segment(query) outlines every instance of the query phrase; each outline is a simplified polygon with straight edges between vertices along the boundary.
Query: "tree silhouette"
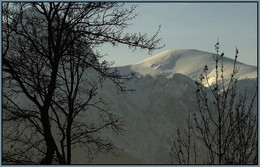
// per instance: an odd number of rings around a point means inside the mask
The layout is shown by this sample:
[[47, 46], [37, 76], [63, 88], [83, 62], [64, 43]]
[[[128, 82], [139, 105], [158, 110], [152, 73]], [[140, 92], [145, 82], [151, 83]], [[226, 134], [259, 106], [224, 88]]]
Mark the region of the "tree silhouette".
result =
[[[97, 153], [101, 151], [111, 151], [113, 145], [110, 141], [99, 136], [100, 129], [109, 128], [120, 133], [122, 126], [122, 120], [117, 116], [106, 110], [103, 100], [98, 98], [97, 91], [105, 79], [111, 80], [121, 92], [126, 91], [121, 82], [123, 78], [131, 79], [132, 75], [122, 77], [117, 70], [113, 71], [109, 69], [109, 63], [105, 61], [100, 62], [101, 55], [90, 50], [107, 43], [114, 45], [123, 44], [134, 50], [138, 48], [150, 51], [161, 47], [157, 44], [161, 41], [157, 36], [159, 30], [149, 39], [146, 34], [128, 33], [124, 32], [132, 19], [136, 16], [134, 12], [135, 6], [127, 8], [123, 3], [105, 2], [51, 2], [35, 3], [20, 2], [8, 3], [4, 2], [2, 6], [3, 14], [2, 18], [3, 32], [2, 44], [3, 82], [3, 142], [5, 146], [2, 159], [3, 163], [12, 164], [54, 164], [71, 164], [71, 150], [77, 145], [81, 144], [89, 151], [95, 149]], [[84, 115], [94, 109], [99, 118], [93, 123], [81, 120]], [[91, 78], [91, 73], [96, 73], [98, 77]]]
[[[188, 129], [191, 130], [193, 135], [190, 135], [177, 133], [178, 140], [174, 142], [174, 145], [170, 153], [172, 159], [180, 163], [189, 163], [196, 164], [196, 161], [192, 162], [188, 161], [189, 159], [188, 153], [192, 154], [193, 151], [197, 152], [198, 147], [191, 147], [191, 142], [186, 142], [192, 139], [196, 142], [201, 142], [206, 150], [205, 152], [207, 156], [202, 162], [209, 164], [257, 164], [258, 151], [257, 130], [257, 115], [253, 112], [256, 96], [257, 98], [257, 89], [251, 96], [251, 101], [248, 99], [247, 88], [243, 94], [239, 94], [237, 82], [239, 81], [235, 77], [239, 70], [237, 65], [238, 49], [236, 49], [234, 62], [233, 66], [233, 70], [230, 75], [230, 78], [225, 78], [224, 73], [224, 63], [223, 61], [224, 53], [219, 54], [219, 44], [217, 41], [215, 48], [217, 53], [213, 57], [215, 64], [214, 84], [209, 83], [208, 69], [207, 65], [204, 66], [203, 73], [196, 82], [197, 111], [194, 111], [192, 121], [188, 125]], [[178, 152], [182, 151], [188, 146], [192, 148], [182, 154], [178, 154]], [[178, 142], [179, 147], [176, 146]], [[204, 85], [206, 82], [206, 88]]]

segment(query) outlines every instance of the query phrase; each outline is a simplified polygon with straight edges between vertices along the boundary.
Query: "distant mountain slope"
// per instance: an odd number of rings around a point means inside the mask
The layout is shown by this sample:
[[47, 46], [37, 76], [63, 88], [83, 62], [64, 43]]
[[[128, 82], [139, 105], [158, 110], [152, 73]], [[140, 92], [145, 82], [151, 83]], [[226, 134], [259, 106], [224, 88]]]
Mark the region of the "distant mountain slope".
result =
[[[158, 75], [154, 77], [149, 75], [143, 76], [137, 79], [126, 82], [125, 87], [135, 89], [135, 91], [124, 94], [118, 94], [112, 83], [106, 83], [100, 91], [101, 96], [105, 99], [110, 110], [114, 113], [124, 117], [125, 119], [125, 134], [122, 136], [116, 134], [110, 131], [102, 132], [102, 134], [109, 137], [115, 143], [116, 147], [123, 150], [122, 155], [128, 154], [135, 159], [125, 163], [136, 163], [136, 159], [141, 164], [166, 164], [170, 163], [170, 159], [169, 154], [173, 141], [176, 136], [176, 130], [178, 126], [181, 130], [186, 127], [186, 121], [189, 109], [192, 113], [197, 111], [196, 92], [196, 86], [194, 81], [187, 76], [177, 73], [175, 73], [172, 77], [168, 78], [162, 75]], [[246, 86], [247, 87], [248, 97], [248, 103], [256, 90], [257, 79], [243, 79], [238, 81], [238, 94], [243, 94]], [[198, 161], [204, 159], [205, 154], [202, 147], [198, 153]], [[255, 102], [254, 112], [257, 113], [257, 102]], [[197, 141], [198, 146], [203, 144]], [[118, 161], [116, 160], [111, 163], [118, 163]]]
[[142, 163], [154, 164], [159, 163], [169, 163], [170, 161], [168, 152], [171, 147], [173, 136], [175, 136], [176, 128], [184, 122], [187, 116], [189, 108], [194, 108], [196, 103], [195, 95], [195, 85], [193, 80], [184, 75], [176, 73], [174, 76], [169, 79], [161, 75], [155, 76], [157, 77], [145, 76], [138, 79], [126, 82], [126, 87], [135, 89], [135, 91], [124, 94], [117, 94], [116, 90], [112, 84], [104, 84], [104, 86], [100, 92], [109, 106], [110, 110], [125, 118], [125, 135], [119, 136], [110, 131], [104, 133], [105, 136], [109, 136], [118, 148], [122, 148], [126, 153], [137, 159]]
[[[137, 76], [149, 74], [153, 76], [161, 74], [169, 78], [175, 74], [173, 73], [180, 73], [189, 76], [191, 79], [196, 80], [196, 77], [203, 73], [203, 69], [206, 64], [209, 70], [210, 75], [208, 76], [213, 76], [215, 67], [215, 63], [213, 57], [215, 54], [197, 50], [191, 49], [183, 49], [175, 50], [171, 49], [158, 54], [147, 59], [132, 65], [117, 67], [124, 74], [131, 72], [136, 72]], [[239, 69], [239, 73], [236, 75], [237, 79], [253, 78], [257, 78], [257, 67], [252, 66], [237, 62]], [[225, 77], [229, 77], [233, 67], [234, 60], [230, 59], [231, 58], [224, 57], [224, 65], [225, 69], [224, 73]]]

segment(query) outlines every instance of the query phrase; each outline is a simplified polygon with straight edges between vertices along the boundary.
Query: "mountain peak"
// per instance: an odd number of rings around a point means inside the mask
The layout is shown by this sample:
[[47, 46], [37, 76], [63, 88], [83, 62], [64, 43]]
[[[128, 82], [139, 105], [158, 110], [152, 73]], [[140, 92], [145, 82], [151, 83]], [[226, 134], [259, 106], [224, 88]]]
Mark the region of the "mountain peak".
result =
[[152, 62], [156, 62], [158, 63], [163, 61], [161, 60], [174, 59], [174, 57], [186, 56], [193, 55], [198, 53], [202, 54], [202, 51], [197, 50], [193, 49], [170, 49], [166, 50], [160, 53], [149, 58], [135, 64], [139, 64], [150, 61]]
[[[161, 74], [168, 78], [172, 77], [176, 73], [180, 73], [188, 76], [194, 80], [200, 75], [203, 71], [204, 66], [207, 65], [209, 70], [208, 69], [209, 75], [213, 77], [215, 68], [215, 63], [213, 57], [216, 54], [193, 49], [170, 49], [162, 52], [149, 58], [132, 65], [117, 68], [124, 74], [131, 72], [135, 72], [138, 75], [145, 75], [150, 74], [148, 75], [155, 76]], [[238, 62], [237, 63], [240, 69], [239, 72], [236, 76], [238, 79], [251, 78], [257, 78], [257, 67], [251, 66]], [[232, 71], [233, 65], [234, 60], [226, 57], [224, 57], [224, 66], [225, 70], [224, 75], [225, 77], [229, 77]]]

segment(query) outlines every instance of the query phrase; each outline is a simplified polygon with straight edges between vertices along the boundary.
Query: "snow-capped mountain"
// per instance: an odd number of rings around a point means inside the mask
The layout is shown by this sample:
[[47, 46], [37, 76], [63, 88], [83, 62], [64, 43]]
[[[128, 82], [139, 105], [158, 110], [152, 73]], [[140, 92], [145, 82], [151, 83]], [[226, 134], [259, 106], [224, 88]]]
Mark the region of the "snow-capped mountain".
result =
[[[176, 136], [176, 131], [177, 127], [182, 128], [186, 126], [185, 122], [188, 115], [188, 111], [194, 112], [196, 109], [196, 88], [195, 81], [197, 76], [202, 73], [205, 65], [209, 67], [210, 77], [213, 77], [215, 64], [213, 58], [214, 54], [209, 53], [196, 50], [168, 50], [136, 64], [117, 68], [124, 74], [131, 72], [136, 72], [138, 77], [137, 79], [125, 82], [125, 87], [136, 90], [125, 94], [118, 94], [112, 83], [107, 82], [102, 89], [100, 93], [109, 105], [110, 110], [119, 115], [125, 117], [125, 135], [120, 136], [109, 131], [102, 133], [112, 139], [116, 146], [120, 150], [119, 155], [123, 156], [124, 161], [120, 160], [120, 157], [110, 156], [109, 161], [106, 155], [100, 156], [92, 163], [121, 163], [125, 164], [129, 163], [150, 164], [165, 164], [170, 163], [170, 158], [169, 154], [173, 141]], [[247, 86], [248, 98], [256, 91], [257, 79], [257, 68], [238, 62], [239, 72], [237, 75], [238, 80], [238, 93], [243, 94]], [[225, 70], [224, 75], [229, 77], [233, 66], [233, 60], [228, 58], [224, 58], [224, 66]], [[200, 151], [198, 157], [204, 157], [203, 151]], [[257, 112], [257, 103], [255, 102], [254, 112]]]
[[[203, 72], [203, 67], [207, 64], [209, 75], [209, 77], [213, 78], [215, 66], [215, 63], [213, 58], [216, 54], [206, 52], [192, 49], [181, 49], [175, 50], [171, 49], [158, 54], [147, 59], [132, 65], [122, 66], [117, 68], [124, 74], [131, 72], [135, 72], [137, 76], [149, 74], [149, 75], [154, 76], [160, 74], [166, 76], [167, 78], [171, 77], [176, 73], [180, 73], [188, 76], [194, 80]], [[236, 76], [237, 79], [253, 78], [257, 78], [257, 69], [256, 67], [237, 62], [237, 66], [239, 67], [239, 72]], [[230, 77], [230, 72], [231, 74], [233, 68], [234, 60], [226, 57], [225, 56], [223, 60], [225, 69], [224, 74], [225, 77]], [[210, 83], [214, 81], [210, 81]], [[239, 61], [239, 56], [238, 59]]]

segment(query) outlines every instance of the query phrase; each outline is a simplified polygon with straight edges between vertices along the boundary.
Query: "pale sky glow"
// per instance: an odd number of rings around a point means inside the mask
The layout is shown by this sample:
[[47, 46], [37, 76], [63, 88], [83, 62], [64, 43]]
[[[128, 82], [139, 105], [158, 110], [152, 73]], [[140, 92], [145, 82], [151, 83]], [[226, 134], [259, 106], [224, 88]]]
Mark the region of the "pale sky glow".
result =
[[104, 58], [109, 61], [115, 61], [114, 66], [119, 66], [133, 64], [159, 53], [169, 49], [194, 49], [211, 52], [215, 53], [214, 46], [218, 37], [220, 42], [220, 50], [225, 52], [225, 56], [232, 58], [234, 57], [235, 47], [237, 46], [240, 52], [238, 60], [243, 63], [256, 66], [257, 64], [257, 3], [137, 3], [138, 5], [136, 12], [138, 15], [135, 20], [132, 21], [133, 25], [126, 30], [131, 33], [138, 32], [146, 33], [150, 36], [154, 34], [161, 24], [161, 31], [158, 35], [163, 39], [161, 44], [166, 44], [164, 48], [155, 51], [150, 55], [145, 51], [141, 51], [137, 50], [133, 52], [124, 46], [114, 47], [107, 45], [99, 49], [100, 52], [109, 54]]

